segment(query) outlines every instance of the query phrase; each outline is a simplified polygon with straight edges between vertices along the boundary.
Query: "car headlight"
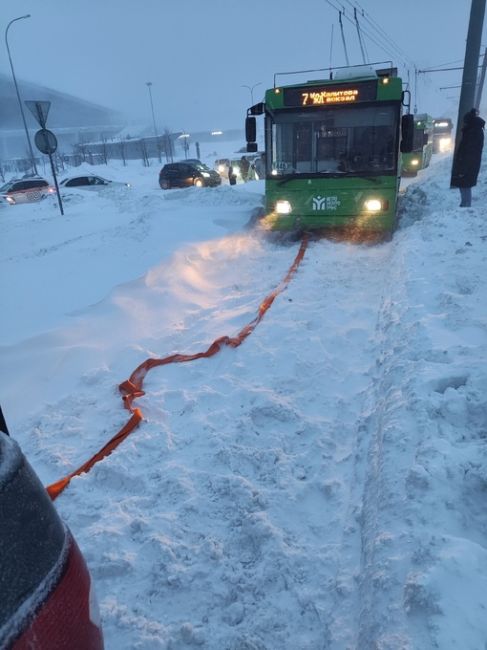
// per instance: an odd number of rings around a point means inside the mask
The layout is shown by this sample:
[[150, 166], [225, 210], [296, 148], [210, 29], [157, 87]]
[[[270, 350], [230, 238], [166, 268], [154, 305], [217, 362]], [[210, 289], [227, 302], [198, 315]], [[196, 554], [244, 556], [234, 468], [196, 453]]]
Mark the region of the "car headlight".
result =
[[15, 204], [15, 199], [13, 197], [7, 196], [6, 199], [7, 202], [12, 205]]
[[450, 137], [443, 137], [445, 138], [440, 138], [439, 145], [441, 153], [442, 152], [448, 151], [450, 149], [452, 141]]
[[376, 198], [372, 198], [364, 201], [364, 209], [369, 212], [377, 212], [387, 210], [389, 206], [389, 202], [381, 199]]
[[411, 165], [413, 166], [417, 166], [419, 165], [419, 161], [418, 159], [415, 159], [411, 160]]
[[276, 213], [281, 214], [290, 214], [292, 210], [292, 208], [291, 203], [287, 200], [278, 200], [275, 205], [275, 209]]
[[204, 171], [200, 173], [202, 174], [201, 175], [206, 178], [209, 178], [210, 177], [210, 173]]
[[221, 164], [221, 165], [218, 166], [218, 171], [219, 173], [223, 173], [225, 170], [225, 166]]

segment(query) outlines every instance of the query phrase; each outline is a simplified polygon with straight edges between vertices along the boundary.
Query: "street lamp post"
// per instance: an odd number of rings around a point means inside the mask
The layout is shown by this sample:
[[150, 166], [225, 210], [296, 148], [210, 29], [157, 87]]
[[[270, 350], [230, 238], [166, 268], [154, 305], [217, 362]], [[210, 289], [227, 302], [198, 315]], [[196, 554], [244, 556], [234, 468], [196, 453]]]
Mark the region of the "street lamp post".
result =
[[10, 21], [7, 26], [5, 32], [5, 41], [9, 59], [13, 79], [15, 87], [23, 123], [30, 153], [32, 167], [36, 175], [37, 173], [37, 168], [27, 126], [21, 98], [15, 74], [8, 42], [8, 30], [13, 23], [19, 20], [25, 19], [30, 17], [30, 13], [26, 15], [21, 16]]
[[253, 97], [253, 91], [257, 86], [262, 85], [262, 82], [259, 82], [251, 86], [245, 85], [240, 86], [246, 88], [250, 91], [251, 97], [251, 104], [253, 105], [254, 102]]
[[157, 136], [157, 129], [156, 125], [154, 109], [153, 105], [152, 94], [151, 90], [152, 82], [148, 81], [150, 82], [146, 82], [146, 84], [148, 88], [149, 93], [150, 101], [152, 115], [154, 134], [156, 138]]
[[150, 82], [146, 82], [146, 84], [148, 88], [151, 108], [152, 116], [153, 123], [154, 135], [156, 139], [156, 146], [158, 153], [159, 162], [161, 162], [161, 154], [158, 140], [158, 136], [156, 123], [154, 110], [151, 90], [152, 82], [148, 81]]

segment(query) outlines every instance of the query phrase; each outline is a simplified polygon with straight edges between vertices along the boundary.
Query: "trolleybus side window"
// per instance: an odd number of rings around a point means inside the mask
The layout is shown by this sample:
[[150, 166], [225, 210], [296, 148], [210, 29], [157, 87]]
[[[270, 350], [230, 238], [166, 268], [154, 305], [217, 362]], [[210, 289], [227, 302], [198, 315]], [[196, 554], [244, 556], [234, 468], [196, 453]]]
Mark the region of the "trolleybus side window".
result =
[[423, 136], [424, 132], [423, 129], [418, 129], [417, 127], [414, 132], [413, 147], [414, 151], [421, 151], [423, 147]]
[[294, 151], [294, 124], [289, 122], [285, 122], [277, 126], [273, 124], [273, 163], [272, 168], [274, 174], [288, 174], [295, 171], [293, 149]]

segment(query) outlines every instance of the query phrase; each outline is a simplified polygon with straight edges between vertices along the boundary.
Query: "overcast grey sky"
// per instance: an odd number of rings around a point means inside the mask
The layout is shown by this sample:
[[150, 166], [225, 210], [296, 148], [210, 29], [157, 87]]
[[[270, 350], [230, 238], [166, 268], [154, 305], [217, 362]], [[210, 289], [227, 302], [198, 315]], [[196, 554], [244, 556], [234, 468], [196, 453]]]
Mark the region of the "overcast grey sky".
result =
[[[241, 86], [259, 84], [254, 91], [254, 101], [260, 101], [263, 89], [272, 86], [274, 72], [325, 67], [331, 64], [346, 65], [338, 22], [338, 14], [326, 0], [129, 0], [4, 0], [2, 13], [3, 31], [11, 19], [30, 12], [31, 18], [17, 22], [9, 29], [9, 43], [17, 77], [117, 109], [142, 122], [151, 123], [150, 103], [146, 81], [151, 81], [158, 127], [176, 129], [222, 129], [242, 126], [251, 91]], [[352, 4], [358, 4], [374, 22], [378, 24], [419, 69], [445, 63], [463, 61], [471, 0], [372, 0], [331, 0], [336, 6], [340, 2], [349, 17], [353, 17]], [[438, 87], [460, 84], [461, 72], [419, 75], [417, 101], [418, 112], [446, 113], [455, 118], [458, 90], [440, 91]], [[346, 19], [344, 24], [350, 63], [362, 63], [356, 30]], [[372, 61], [391, 60], [390, 56], [365, 37], [368, 54]], [[11, 74], [2, 37], [0, 71]], [[363, 28], [372, 33], [371, 25], [362, 21]]]

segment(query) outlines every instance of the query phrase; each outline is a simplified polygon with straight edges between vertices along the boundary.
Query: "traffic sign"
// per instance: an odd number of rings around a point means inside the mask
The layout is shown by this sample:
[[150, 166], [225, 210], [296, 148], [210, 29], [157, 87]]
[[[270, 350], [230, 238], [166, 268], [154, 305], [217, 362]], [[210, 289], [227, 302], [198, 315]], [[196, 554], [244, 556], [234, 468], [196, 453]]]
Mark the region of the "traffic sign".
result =
[[48, 113], [50, 108], [51, 102], [49, 101], [36, 101], [26, 100], [24, 103], [29, 109], [41, 127], [44, 129], [46, 125]]
[[47, 154], [51, 154], [55, 152], [57, 148], [57, 139], [53, 132], [43, 128], [35, 133], [34, 139], [36, 146], [42, 153]]

